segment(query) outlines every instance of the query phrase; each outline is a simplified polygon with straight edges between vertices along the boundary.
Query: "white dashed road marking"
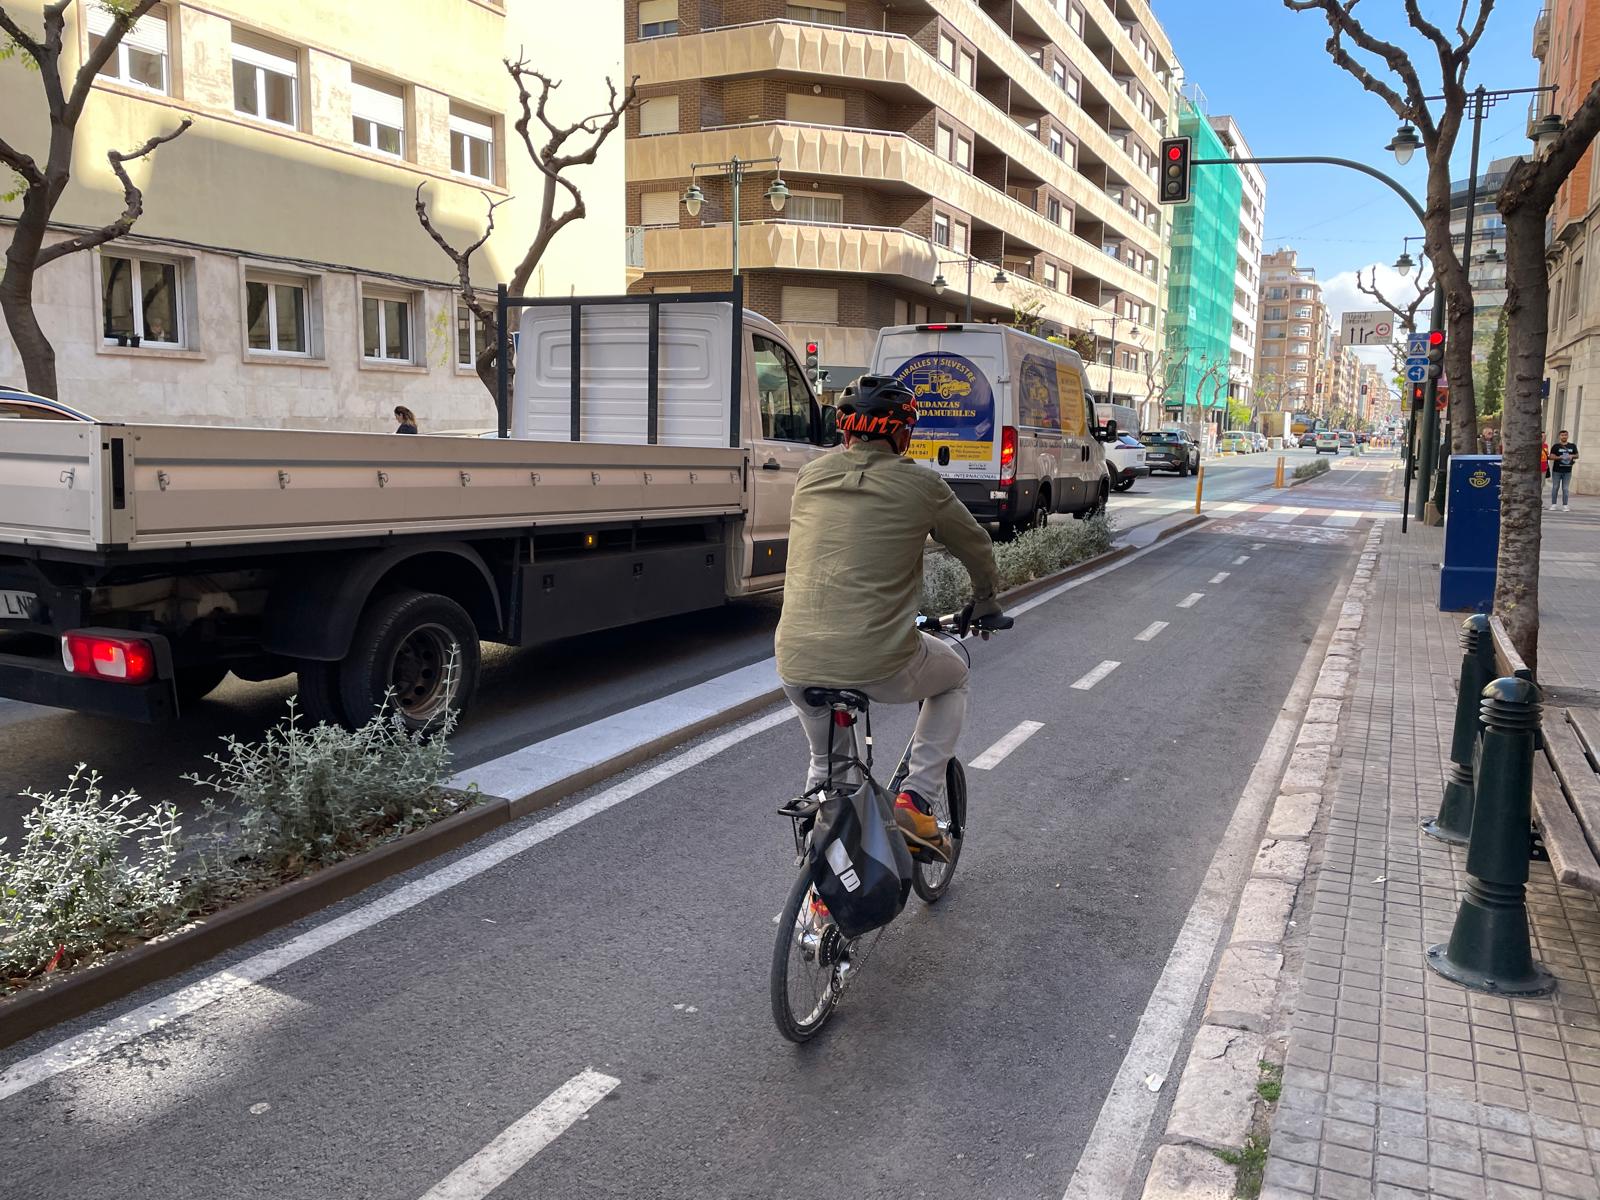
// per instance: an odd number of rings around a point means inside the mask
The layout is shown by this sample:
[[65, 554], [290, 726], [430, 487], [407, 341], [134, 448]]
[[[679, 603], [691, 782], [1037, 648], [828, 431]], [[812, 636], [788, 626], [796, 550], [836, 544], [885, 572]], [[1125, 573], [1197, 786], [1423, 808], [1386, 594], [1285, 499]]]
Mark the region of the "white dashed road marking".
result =
[[1176, 607], [1183, 608], [1192, 608], [1198, 601], [1204, 597], [1205, 593], [1198, 592], [1189, 594], [1185, 599], [1177, 603]]
[[1279, 508], [1275, 511], [1264, 514], [1258, 519], [1262, 522], [1287, 524], [1292, 522], [1307, 511], [1304, 507], [1285, 506]]
[[1241, 565], [1249, 561], [1250, 555], [1240, 555], [1233, 561], [1233, 565]]
[[502, 1185], [616, 1087], [621, 1081], [590, 1069], [574, 1077], [504, 1131], [425, 1194], [421, 1200], [480, 1200]]
[[1218, 584], [1229, 578], [1231, 572], [1223, 571], [1218, 573], [1208, 581], [1212, 584]]
[[1073, 689], [1086, 691], [1091, 689], [1121, 665], [1119, 661], [1108, 660], [1101, 663], [1091, 671], [1069, 686]]
[[967, 765], [972, 769], [989, 770], [995, 767], [1044, 726], [1042, 722], [1024, 720]]
[[1259, 550], [1265, 547], [1266, 543], [1252, 543], [1251, 549], [1255, 550]]
[[1136, 636], [1135, 640], [1145, 642], [1151, 641], [1163, 630], [1168, 627], [1168, 622], [1160, 621], [1154, 622]]

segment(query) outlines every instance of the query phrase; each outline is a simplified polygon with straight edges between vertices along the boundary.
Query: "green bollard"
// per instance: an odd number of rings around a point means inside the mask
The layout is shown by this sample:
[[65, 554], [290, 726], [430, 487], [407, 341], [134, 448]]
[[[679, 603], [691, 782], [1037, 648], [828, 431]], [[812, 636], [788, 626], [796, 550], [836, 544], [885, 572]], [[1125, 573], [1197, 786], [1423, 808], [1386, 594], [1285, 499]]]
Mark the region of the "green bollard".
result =
[[1555, 979], [1532, 959], [1525, 898], [1531, 818], [1532, 773], [1542, 694], [1532, 681], [1508, 677], [1493, 680], [1482, 692], [1483, 737], [1477, 763], [1476, 796], [1466, 864], [1468, 880], [1448, 945], [1435, 945], [1426, 951], [1427, 964], [1443, 976], [1469, 989], [1511, 996], [1540, 996], [1555, 990]]
[[1422, 828], [1428, 835], [1452, 844], [1467, 845], [1472, 825], [1474, 786], [1473, 761], [1476, 742], [1480, 730], [1479, 709], [1483, 690], [1495, 676], [1493, 640], [1487, 615], [1475, 613], [1463, 622], [1458, 636], [1463, 652], [1449, 765], [1439, 814], [1423, 824]]

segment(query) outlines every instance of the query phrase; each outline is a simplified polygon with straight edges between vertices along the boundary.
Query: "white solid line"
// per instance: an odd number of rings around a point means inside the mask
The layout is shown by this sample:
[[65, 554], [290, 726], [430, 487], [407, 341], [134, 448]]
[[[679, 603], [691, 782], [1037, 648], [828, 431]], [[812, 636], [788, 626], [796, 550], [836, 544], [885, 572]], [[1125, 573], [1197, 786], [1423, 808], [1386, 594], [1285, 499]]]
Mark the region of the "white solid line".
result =
[[1168, 622], [1160, 621], [1156, 621], [1144, 629], [1140, 634], [1136, 635], [1135, 640], [1145, 642], [1151, 641], [1163, 630], [1168, 627]]
[[1177, 603], [1176, 607], [1183, 608], [1192, 608], [1198, 601], [1204, 597], [1205, 593], [1198, 592], [1189, 594], [1185, 599]]
[[420, 1200], [481, 1200], [515, 1174], [621, 1082], [617, 1079], [589, 1069], [575, 1076], [428, 1191]]
[[1330, 603], [1262, 750], [1167, 962], [1144, 1011], [1064, 1195], [1064, 1200], [1101, 1200], [1126, 1195], [1160, 1097], [1143, 1083], [1149, 1076], [1169, 1077], [1230, 911], [1254, 860], [1261, 826], [1313, 688], [1346, 589], [1341, 589]]
[[967, 764], [970, 769], [989, 770], [995, 767], [1043, 727], [1043, 722], [1024, 720], [990, 747]]
[[1251, 543], [1251, 549], [1255, 550], [1259, 550], [1264, 548], [1266, 544], [1264, 543]]
[[1220, 571], [1208, 581], [1212, 584], [1218, 584], [1224, 581], [1229, 577], [1231, 573], [1226, 571]]
[[1050, 601], [1071, 590], [1075, 589], [1123, 567], [1196, 531], [1200, 526], [1191, 526], [1152, 543], [1092, 572], [1076, 577], [1007, 610], [1009, 615], [1019, 616]]
[[1250, 557], [1249, 555], [1240, 555], [1233, 561], [1233, 565], [1241, 565], [1249, 561]]
[[661, 762], [551, 816], [267, 950], [78, 1035], [45, 1048], [0, 1072], [0, 1100], [89, 1062], [125, 1044], [258, 983], [298, 961], [411, 908], [675, 776], [756, 735], [795, 718], [793, 709], [785, 709], [751, 720]]
[[1088, 673], [1070, 685], [1071, 689], [1088, 691], [1105, 678], [1120, 665], [1120, 661], [1107, 660], [1102, 662]]

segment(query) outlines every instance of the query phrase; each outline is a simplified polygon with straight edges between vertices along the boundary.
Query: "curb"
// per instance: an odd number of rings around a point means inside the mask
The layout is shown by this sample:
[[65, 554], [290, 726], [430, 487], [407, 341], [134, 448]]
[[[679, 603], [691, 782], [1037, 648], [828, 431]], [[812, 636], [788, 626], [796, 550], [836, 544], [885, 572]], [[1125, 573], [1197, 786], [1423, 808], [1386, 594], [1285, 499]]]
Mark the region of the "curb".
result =
[[[1368, 535], [1344, 594], [1336, 627], [1325, 654], [1238, 907], [1228, 941], [1222, 950], [1198, 1029], [1182, 1071], [1166, 1127], [1141, 1194], [1144, 1200], [1166, 1200], [1203, 1195], [1232, 1196], [1232, 1169], [1224, 1165], [1217, 1152], [1241, 1152], [1258, 1126], [1260, 1062], [1282, 1059], [1274, 1023], [1284, 985], [1284, 950], [1293, 912], [1310, 868], [1312, 833], [1332, 789], [1333, 755], [1346, 703], [1353, 689], [1354, 664], [1385, 523], [1379, 520]], [[1225, 1190], [1205, 1190], [1220, 1187], [1219, 1166], [1229, 1175]]]
[[[30, 986], [0, 1004], [0, 1049], [128, 995], [150, 983], [175, 976], [211, 958], [326, 907], [468, 843], [490, 831], [550, 807], [601, 780], [631, 768], [717, 728], [755, 714], [784, 700], [781, 689], [774, 688], [582, 769], [521, 797], [492, 799], [310, 875], [279, 886], [155, 940], [115, 953], [54, 980]], [[1092, 572], [1134, 553], [1135, 547], [1123, 543], [1106, 552], [1000, 594], [1008, 603], [1027, 599], [1069, 579]], [[1157, 542], [1206, 519], [1198, 515], [1157, 535]]]

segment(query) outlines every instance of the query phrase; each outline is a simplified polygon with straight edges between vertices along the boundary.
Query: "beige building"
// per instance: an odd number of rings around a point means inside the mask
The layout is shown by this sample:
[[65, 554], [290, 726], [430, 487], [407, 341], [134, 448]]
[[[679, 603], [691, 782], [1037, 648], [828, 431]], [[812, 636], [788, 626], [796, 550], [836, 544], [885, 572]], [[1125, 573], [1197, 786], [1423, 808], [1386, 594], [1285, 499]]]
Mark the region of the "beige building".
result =
[[1268, 407], [1291, 411], [1323, 410], [1317, 407], [1317, 385], [1326, 354], [1329, 318], [1314, 268], [1299, 266], [1297, 251], [1287, 248], [1262, 256], [1256, 391]]
[[628, 68], [639, 75], [643, 101], [628, 130], [628, 222], [641, 228], [638, 290], [708, 290], [728, 287], [732, 263], [727, 177], [713, 169], [697, 175], [707, 201], [696, 219], [679, 203], [698, 163], [778, 158], [792, 197], [779, 213], [763, 197], [773, 178], [770, 167], [750, 177], [741, 193], [741, 267], [750, 304], [780, 323], [796, 342], [815, 340], [834, 387], [864, 370], [878, 329], [888, 324], [962, 318], [967, 301], [969, 257], [973, 318], [1012, 320], [1014, 306], [1041, 306], [1046, 331], [1095, 335], [1101, 364], [1090, 371], [1092, 389], [1135, 401], [1147, 395], [1146, 354], [1155, 342], [1164, 220], [1154, 200], [1158, 130], [1169, 111], [1175, 59], [1145, 0], [1011, 0], [1003, 14], [963, 0], [627, 0]]
[[[475, 262], [475, 283], [504, 281], [532, 238], [542, 178], [515, 138], [516, 91], [500, 60], [527, 46], [531, 64], [565, 81], [552, 112], [570, 120], [605, 107], [604, 75], [620, 76], [622, 0], [597, 0], [581, 22], [542, 20], [539, 6], [516, 0], [297, 0], [271, 5], [234, 0], [168, 1], [142, 20], [98, 78], [80, 123], [72, 181], [55, 215], [62, 229], [103, 224], [122, 210], [122, 195], [105, 159], [191, 117], [191, 130], [129, 169], [144, 191], [144, 213], [130, 236], [43, 268], [35, 286], [41, 319], [56, 349], [61, 399], [104, 418], [370, 429], [390, 428], [397, 402], [416, 410], [424, 430], [494, 425], [494, 405], [469, 366], [478, 335], [452, 289], [454, 267], [419, 227], [412, 196], [420, 182], [444, 232], [460, 245], [481, 232], [487, 198], [502, 201], [495, 236]], [[529, 290], [550, 293], [620, 291], [625, 284], [621, 136], [597, 164], [574, 174], [589, 214], [558, 236]], [[24, 150], [42, 154], [47, 135], [40, 77], [11, 61], [0, 72], [0, 132]], [[68, 10], [66, 70], [73, 71], [109, 19], [97, 4], [81, 0]], [[22, 385], [22, 364], [0, 324], [0, 382]], [[0, 244], [8, 239], [18, 204], [0, 202]], [[20, 18], [36, 31], [42, 27], [38, 4]]]

